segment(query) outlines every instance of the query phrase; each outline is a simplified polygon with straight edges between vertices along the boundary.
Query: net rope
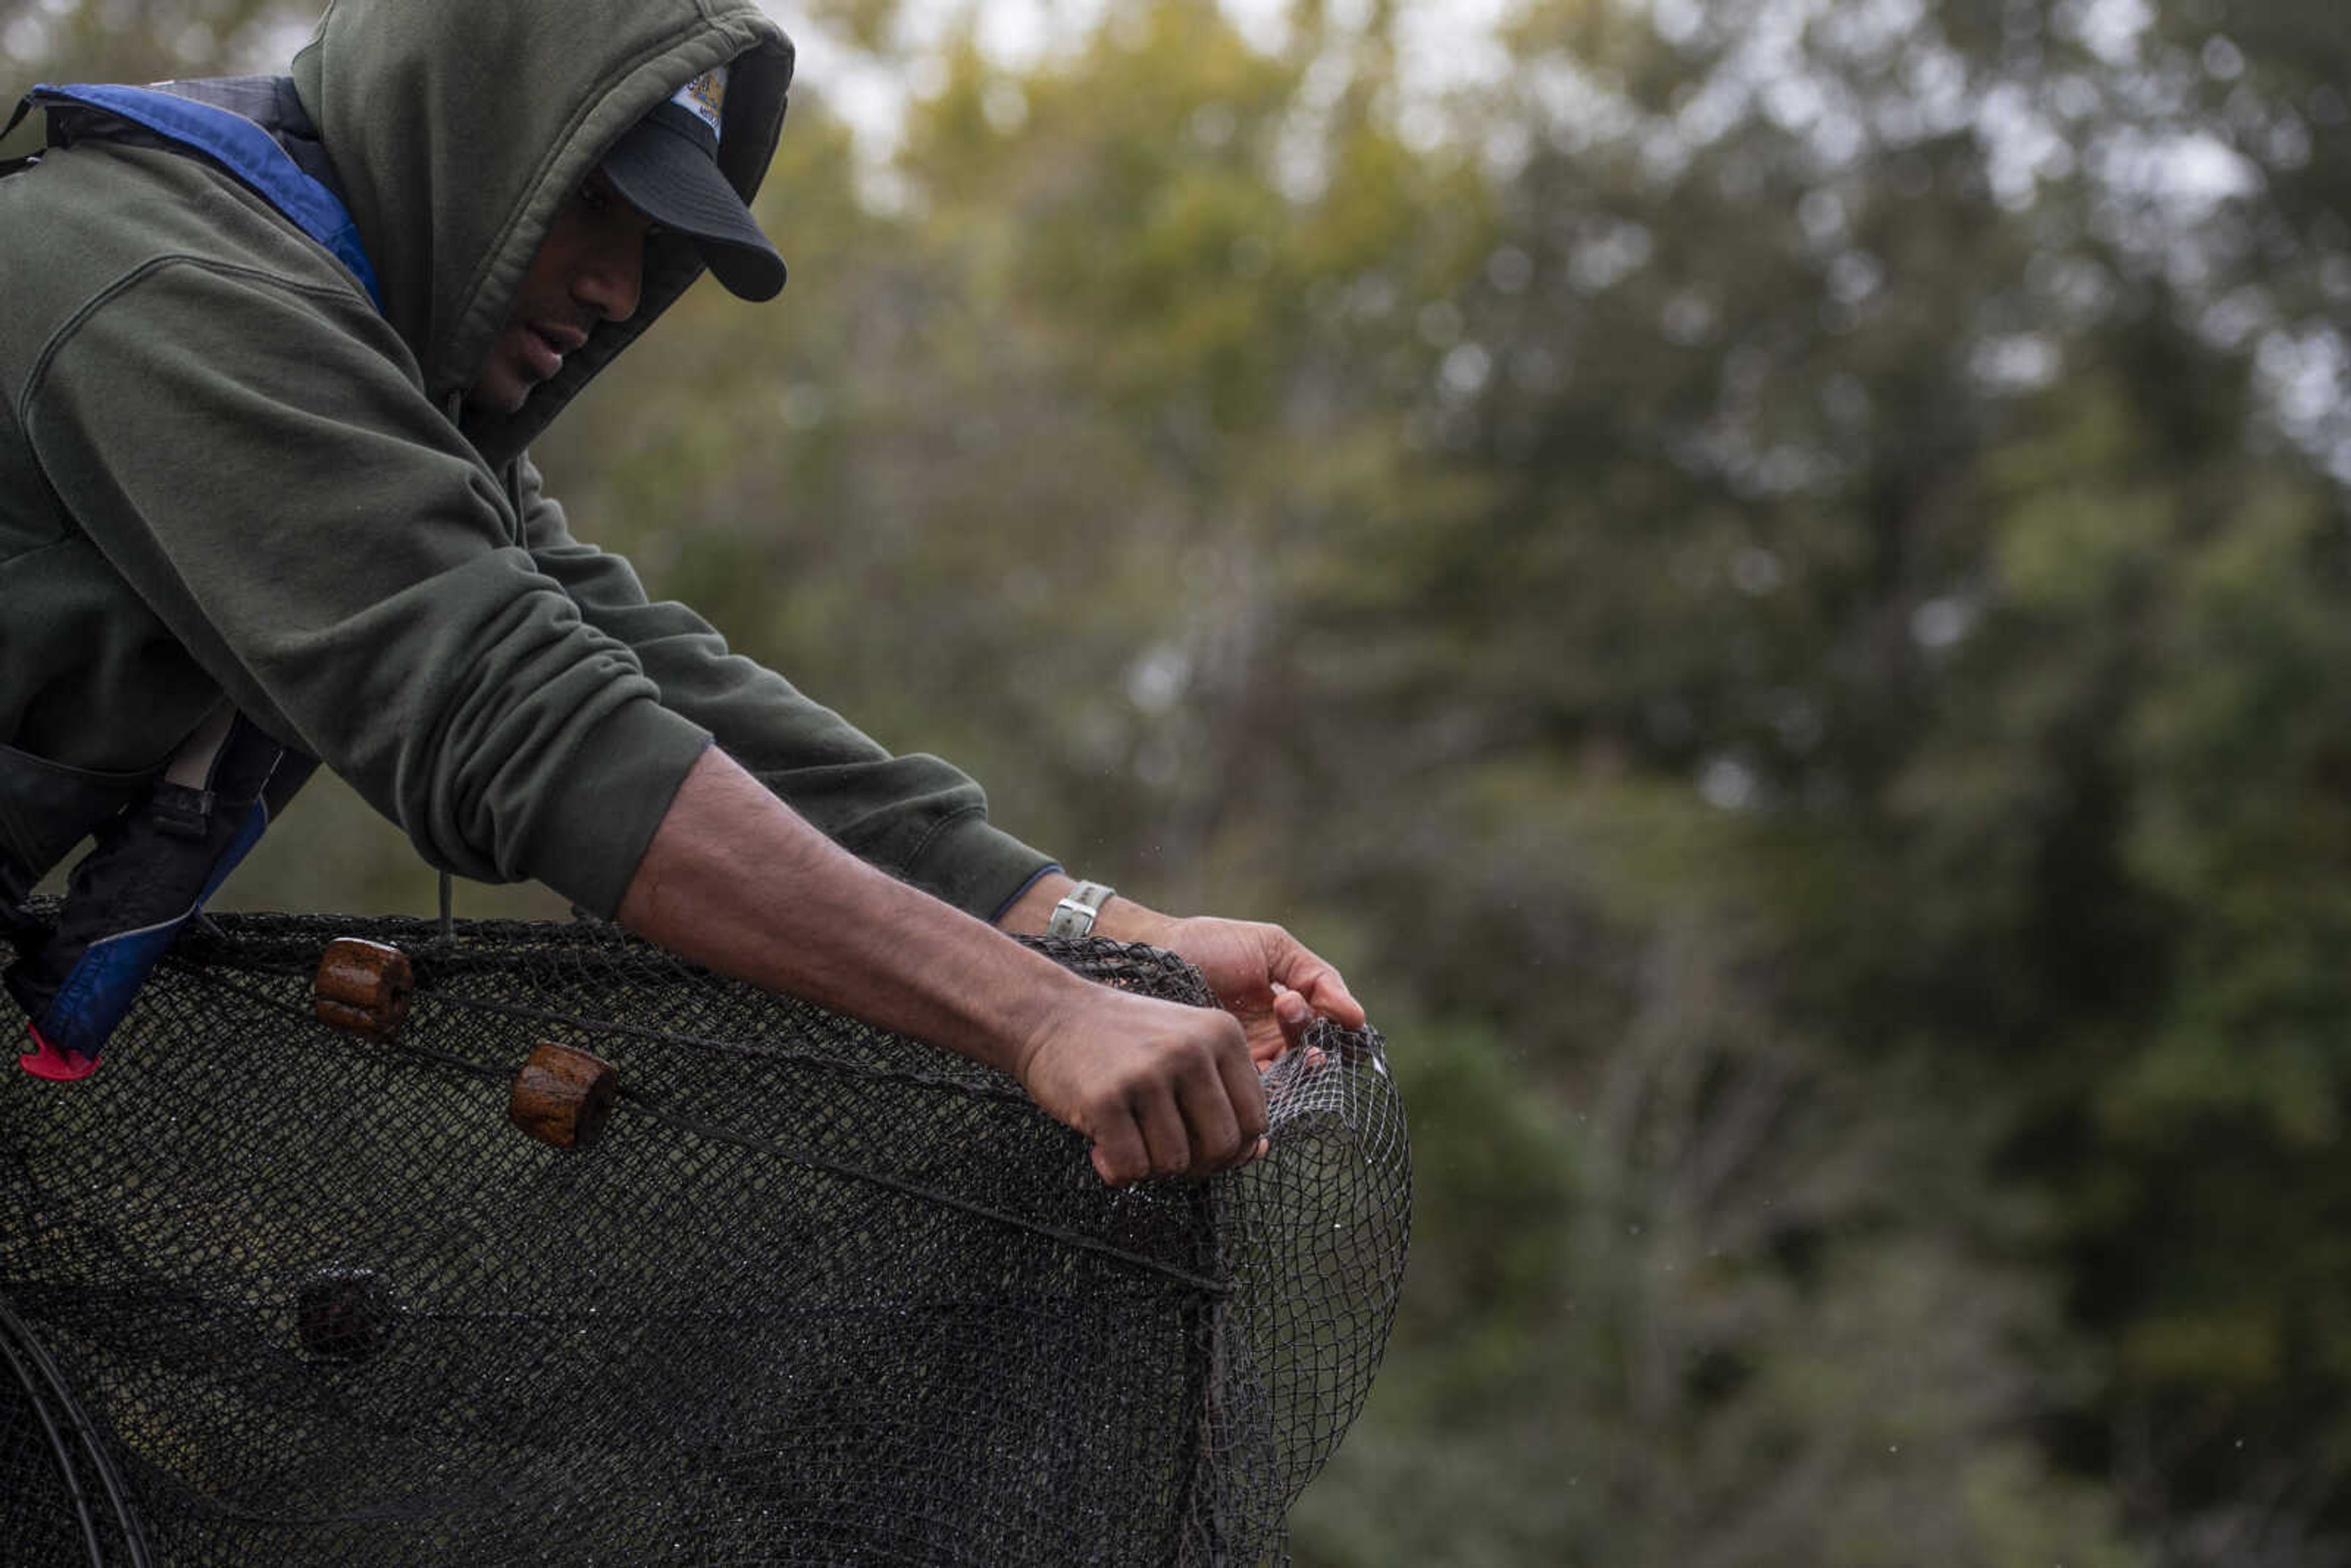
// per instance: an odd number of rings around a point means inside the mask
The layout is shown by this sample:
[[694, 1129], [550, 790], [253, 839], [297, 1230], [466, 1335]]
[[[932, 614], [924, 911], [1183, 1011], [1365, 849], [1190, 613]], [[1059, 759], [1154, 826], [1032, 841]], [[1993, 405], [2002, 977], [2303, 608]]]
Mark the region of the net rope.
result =
[[[1322, 1024], [1267, 1072], [1271, 1154], [1207, 1183], [1103, 1186], [1079, 1136], [1051, 1122], [1006, 1077], [928, 1046], [699, 970], [606, 925], [236, 915], [192, 928], [166, 957], [91, 1080], [61, 1085], [0, 1071], [0, 1563], [223, 1568], [414, 1564], [1286, 1563], [1285, 1513], [1361, 1409], [1394, 1313], [1407, 1244], [1411, 1179], [1404, 1119], [1378, 1033]], [[518, 1132], [507, 1114], [517, 1069], [549, 1040], [592, 1053], [618, 1070], [610, 1124], [590, 1146], [557, 1149]], [[399, 947], [416, 975], [406, 1024], [390, 1043], [313, 1018], [311, 982], [329, 941], [350, 935]], [[1035, 945], [1099, 983], [1211, 1006], [1198, 974], [1157, 950], [1092, 939]]]

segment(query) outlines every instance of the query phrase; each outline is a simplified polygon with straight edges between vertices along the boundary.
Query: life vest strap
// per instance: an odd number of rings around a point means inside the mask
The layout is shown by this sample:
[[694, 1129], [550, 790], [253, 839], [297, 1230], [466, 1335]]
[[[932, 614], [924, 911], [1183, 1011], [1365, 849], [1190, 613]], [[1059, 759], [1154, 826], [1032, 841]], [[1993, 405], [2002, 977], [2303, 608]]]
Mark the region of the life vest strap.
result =
[[[201, 730], [138, 800], [97, 829], [95, 847], [76, 866], [57, 916], [47, 929], [20, 939], [18, 955], [4, 981], [30, 1020], [35, 1046], [19, 1063], [37, 1076], [66, 1081], [89, 1075], [161, 956], [260, 837], [270, 819], [315, 764], [277, 742], [240, 714]], [[200, 786], [176, 781], [193, 775]]]

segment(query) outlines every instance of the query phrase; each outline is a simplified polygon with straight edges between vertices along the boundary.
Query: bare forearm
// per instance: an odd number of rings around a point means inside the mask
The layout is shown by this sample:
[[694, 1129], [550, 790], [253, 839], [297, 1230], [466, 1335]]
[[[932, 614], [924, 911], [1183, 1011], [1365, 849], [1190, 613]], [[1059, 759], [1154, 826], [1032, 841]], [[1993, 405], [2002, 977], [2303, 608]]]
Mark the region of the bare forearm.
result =
[[667, 948], [718, 970], [930, 1041], [1013, 1073], [1045, 1111], [1093, 1142], [1092, 1162], [1105, 1181], [1125, 1182], [1151, 1175], [1207, 1175], [1261, 1150], [1266, 1105], [1243, 1025], [1233, 1017], [1090, 984], [1011, 940], [1003, 933], [890, 877], [840, 849], [715, 747], [690, 772], [642, 861], [618, 911], [623, 925]]
[[1020, 1072], [1022, 1050], [1085, 983], [985, 925], [873, 868], [832, 843], [715, 747], [695, 765], [648, 848], [618, 912], [622, 925], [666, 948], [715, 969], [936, 1043], [1008, 1071]]

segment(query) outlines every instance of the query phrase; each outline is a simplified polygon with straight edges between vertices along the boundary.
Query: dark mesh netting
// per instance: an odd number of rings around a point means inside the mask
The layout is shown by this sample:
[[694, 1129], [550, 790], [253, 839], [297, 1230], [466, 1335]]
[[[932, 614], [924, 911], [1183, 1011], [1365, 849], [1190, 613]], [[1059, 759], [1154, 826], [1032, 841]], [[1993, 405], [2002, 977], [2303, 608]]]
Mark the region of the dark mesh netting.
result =
[[[1009, 1080], [944, 1052], [695, 970], [607, 926], [371, 922], [246, 915], [183, 937], [87, 1082], [58, 1084], [0, 1071], [0, 1563], [299, 1568], [314, 1564], [1255, 1564], [1284, 1561], [1283, 1513], [1336, 1446], [1369, 1388], [1401, 1283], [1410, 1204], [1405, 1124], [1376, 1033], [1329, 1027], [1271, 1071], [1272, 1154], [1212, 1183], [1105, 1189], [1077, 1136], [1043, 1117]], [[392, 1042], [314, 1019], [312, 980], [331, 938], [350, 934], [397, 946], [413, 967], [413, 1000]], [[1043, 945], [1050, 956], [1105, 983], [1205, 1004], [1198, 977], [1166, 954], [1096, 940]], [[538, 1095], [545, 1041], [579, 1048], [617, 1069], [618, 1096], [596, 1137], [607, 1081], [531, 1101], [580, 1139], [563, 1149], [517, 1130], [525, 1059]]]

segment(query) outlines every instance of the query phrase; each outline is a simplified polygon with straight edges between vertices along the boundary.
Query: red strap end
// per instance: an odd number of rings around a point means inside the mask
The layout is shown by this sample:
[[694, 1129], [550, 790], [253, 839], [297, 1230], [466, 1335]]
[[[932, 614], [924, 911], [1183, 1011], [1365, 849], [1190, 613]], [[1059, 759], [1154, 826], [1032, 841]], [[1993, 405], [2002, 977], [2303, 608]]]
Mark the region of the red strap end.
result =
[[85, 1055], [77, 1051], [60, 1049], [43, 1036], [37, 1027], [27, 1025], [35, 1049], [20, 1055], [19, 1067], [32, 1076], [54, 1082], [77, 1082], [89, 1077], [100, 1064], [101, 1057]]

